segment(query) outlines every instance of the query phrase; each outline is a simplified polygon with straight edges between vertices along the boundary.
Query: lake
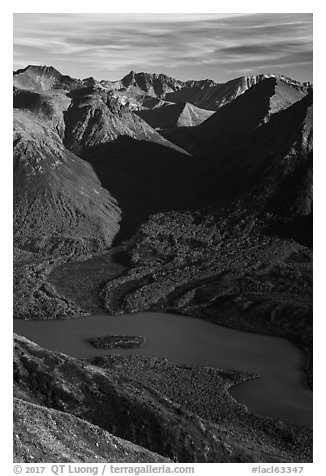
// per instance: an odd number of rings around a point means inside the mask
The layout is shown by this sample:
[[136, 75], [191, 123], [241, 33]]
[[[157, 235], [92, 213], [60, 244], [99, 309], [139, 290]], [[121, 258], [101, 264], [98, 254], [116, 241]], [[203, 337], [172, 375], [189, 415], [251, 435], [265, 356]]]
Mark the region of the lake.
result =
[[[233, 387], [230, 392], [238, 401], [243, 403], [254, 413], [305, 425], [312, 426], [312, 392], [307, 385], [304, 372], [304, 353], [287, 339], [239, 331], [221, 326], [199, 319], [171, 314], [146, 312], [137, 314], [116, 316], [97, 316], [68, 320], [30, 321], [14, 320], [14, 332], [22, 335], [48, 349], [64, 353], [74, 357], [92, 357], [97, 355], [134, 353], [149, 356], [164, 357], [178, 364], [195, 364], [217, 368], [241, 370], [259, 373], [260, 378]], [[146, 343], [144, 347], [133, 349], [108, 350], [95, 348], [88, 342], [88, 338], [109, 335], [137, 335], [146, 337]]]

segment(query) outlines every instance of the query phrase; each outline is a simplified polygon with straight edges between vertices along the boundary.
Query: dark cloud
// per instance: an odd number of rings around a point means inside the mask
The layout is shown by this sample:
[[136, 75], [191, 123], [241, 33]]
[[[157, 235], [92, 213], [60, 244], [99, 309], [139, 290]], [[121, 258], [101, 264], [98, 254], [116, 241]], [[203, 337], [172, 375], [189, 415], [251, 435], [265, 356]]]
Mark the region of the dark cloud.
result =
[[276, 64], [296, 64], [298, 61], [303, 63], [312, 62], [312, 44], [300, 41], [291, 43], [283, 40], [284, 41], [270, 42], [263, 44], [255, 44], [239, 45], [216, 50], [216, 58], [224, 62], [236, 62], [241, 64], [250, 62], [252, 65], [263, 64], [269, 65]]
[[[230, 79], [236, 70], [239, 76], [246, 71], [282, 65], [284, 74], [295, 76], [299, 73], [297, 79], [312, 80], [312, 14], [287, 13], [271, 14], [225, 14], [14, 14], [14, 63], [18, 68], [30, 63], [50, 64], [73, 76], [84, 77], [93, 75], [101, 79], [117, 79], [125, 74], [128, 69], [163, 72], [182, 79], [188, 77], [199, 78], [208, 77], [221, 81]], [[297, 64], [305, 65], [298, 70]]]

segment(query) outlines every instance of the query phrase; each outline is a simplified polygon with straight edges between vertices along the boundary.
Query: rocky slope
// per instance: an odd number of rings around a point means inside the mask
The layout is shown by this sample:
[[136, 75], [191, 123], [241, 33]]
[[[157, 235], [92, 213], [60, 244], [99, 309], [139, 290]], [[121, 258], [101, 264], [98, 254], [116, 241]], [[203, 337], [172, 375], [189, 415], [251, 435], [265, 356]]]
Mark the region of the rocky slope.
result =
[[[226, 391], [229, 386], [251, 376], [209, 369], [177, 367], [167, 361], [120, 358], [87, 362], [43, 349], [24, 338], [15, 335], [14, 346], [14, 390], [16, 398], [16, 444], [17, 458], [29, 461], [38, 460], [43, 450], [42, 460], [48, 462], [54, 458], [67, 435], [58, 441], [58, 435], [69, 425], [69, 435], [77, 434], [81, 444], [77, 449], [70, 437], [63, 459], [71, 455], [75, 461], [86, 460], [94, 456], [100, 461], [104, 459], [128, 461], [162, 461], [169, 459], [179, 462], [237, 462], [264, 461], [309, 461], [311, 451], [307, 442], [310, 437], [310, 430], [292, 425], [280, 425], [266, 418], [250, 416], [245, 408], [234, 401]], [[191, 388], [190, 381], [203, 388], [206, 384], [206, 396], [201, 396], [202, 405], [196, 407], [195, 395], [183, 393], [183, 387]], [[32, 411], [40, 423], [38, 434], [32, 447], [24, 430], [35, 433], [31, 425]], [[210, 399], [218, 399], [219, 404], [209, 418]], [[175, 382], [174, 392], [170, 393], [171, 379]], [[128, 376], [128, 368], [134, 371]], [[154, 455], [153, 451], [163, 456]]]
[[58, 132], [50, 119], [26, 109], [19, 109], [14, 111], [14, 235], [16, 246], [25, 250], [35, 252], [42, 251], [56, 254], [90, 252], [108, 247], [119, 229], [120, 211], [116, 201], [107, 190], [102, 187], [91, 166], [86, 162], [67, 150], [63, 145]]
[[14, 409], [13, 462], [18, 463], [68, 463], [135, 463], [152, 462], [157, 463], [170, 462], [170, 460], [115, 436], [95, 425], [89, 423], [70, 414], [27, 402], [28, 401], [14, 398]]
[[156, 129], [173, 129], [179, 127], [191, 127], [199, 125], [211, 116], [214, 112], [199, 108], [189, 103], [178, 103], [174, 104], [164, 103], [159, 108], [157, 105], [151, 109], [144, 109], [137, 112], [137, 115], [144, 119], [152, 127]]
[[27, 401], [70, 413], [99, 426], [105, 430], [125, 439], [129, 439], [137, 444], [179, 461], [229, 461], [231, 456], [215, 433], [213, 426], [203, 422], [198, 417], [177, 405], [157, 392], [108, 370], [59, 354], [47, 351], [21, 337], [16, 336], [15, 344], [14, 379], [16, 384], [15, 395]]
[[70, 93], [72, 100], [70, 105], [65, 114], [65, 120], [66, 126], [64, 142], [67, 148], [77, 153], [96, 146], [116, 141], [120, 136], [124, 136], [143, 141], [150, 141], [179, 151], [178, 147], [166, 140], [139, 118], [130, 112], [128, 108], [120, 104], [112, 94], [96, 88], [88, 87], [86, 88], [81, 88]]
[[313, 127], [312, 106], [312, 94], [308, 94], [304, 98], [289, 105], [284, 103], [280, 97], [277, 85], [273, 79], [267, 79], [251, 89], [230, 104], [224, 107], [199, 126], [192, 128], [177, 129], [169, 135], [180, 144], [187, 145], [189, 149], [198, 154], [198, 159], [194, 158], [184, 179], [184, 207], [215, 206], [234, 207], [241, 200], [241, 206], [257, 214], [266, 213], [271, 221], [271, 229], [285, 237], [292, 237], [304, 244], [312, 245], [311, 223], [312, 205], [312, 134]]
[[[61, 154], [71, 157], [75, 156], [76, 167], [93, 169], [101, 184], [118, 202], [124, 216], [122, 226], [128, 230], [143, 220], [148, 214], [165, 205], [165, 193], [178, 179], [186, 165], [189, 154], [163, 137], [138, 116], [132, 113], [132, 106], [117, 95], [114, 87], [89, 78], [78, 80], [63, 75], [51, 67], [39, 66], [30, 66], [22, 70], [18, 70], [14, 75], [14, 105], [20, 114], [27, 114], [30, 118], [25, 124], [34, 124], [35, 130], [40, 123], [47, 134], [46, 143], [60, 150]], [[119, 211], [112, 209], [111, 230], [99, 223], [99, 235], [103, 231], [107, 236], [104, 245], [108, 246], [118, 231]], [[89, 184], [84, 183], [81, 192], [86, 200], [92, 202], [94, 194], [103, 203], [99, 189]], [[75, 204], [64, 203], [59, 206], [63, 209], [62, 221], [70, 226], [69, 221], [65, 217], [65, 212], [75, 214]], [[75, 180], [84, 173], [76, 170], [71, 174]], [[103, 214], [101, 205], [95, 200], [95, 207], [99, 209], [95, 214]], [[77, 195], [79, 183], [70, 195]], [[100, 248], [101, 243], [94, 243], [91, 252], [96, 246]], [[87, 166], [80, 158], [86, 160], [92, 167]], [[25, 151], [18, 152], [24, 158]], [[23, 128], [25, 121], [21, 121], [20, 127]], [[91, 202], [89, 212], [93, 214]], [[110, 198], [114, 209], [114, 199]], [[50, 209], [46, 216], [51, 216]], [[47, 172], [42, 178], [48, 177]], [[87, 213], [84, 209], [81, 214]]]
[[[225, 202], [231, 198], [237, 198], [243, 194], [249, 195], [255, 190], [257, 201], [253, 200], [251, 195], [251, 206], [257, 208], [264, 208], [266, 197], [272, 195], [280, 197], [284, 214], [308, 214], [311, 210], [311, 181], [306, 191], [304, 203], [296, 207], [291, 205], [281, 198], [286, 188], [284, 182], [291, 182], [291, 176], [299, 187], [299, 169], [303, 169], [301, 174], [305, 177], [311, 167], [312, 141], [312, 97], [308, 96], [287, 109], [273, 115], [268, 122], [247, 128], [247, 126], [240, 127], [236, 120], [234, 125], [229, 124], [224, 133], [220, 130], [230, 117], [226, 114], [222, 115], [217, 123], [221, 126], [215, 136], [215, 141], [207, 139], [204, 147], [207, 148], [204, 155], [202, 175], [207, 176], [205, 188], [209, 187], [209, 180], [217, 193]], [[211, 130], [215, 129], [215, 123], [208, 126], [213, 126]], [[292, 190], [293, 196], [300, 197]], [[223, 186], [227, 178], [227, 188]]]
[[119, 103], [111, 94], [93, 88], [79, 89], [72, 93], [72, 102], [65, 114], [65, 122], [66, 126], [64, 140], [66, 148], [73, 151], [89, 162], [93, 167], [103, 186], [112, 192], [117, 199], [124, 213], [124, 225], [129, 229], [139, 223], [150, 213], [165, 206], [168, 199], [168, 190], [175, 184], [189, 161], [190, 155], [164, 138], [144, 121]]
[[20, 69], [14, 72], [13, 84], [18, 88], [36, 91], [48, 91], [53, 89], [70, 91], [72, 89], [82, 86], [83, 81], [71, 77], [67, 75], [62, 75], [59, 71], [52, 67], [35, 65], [30, 65], [23, 69]]

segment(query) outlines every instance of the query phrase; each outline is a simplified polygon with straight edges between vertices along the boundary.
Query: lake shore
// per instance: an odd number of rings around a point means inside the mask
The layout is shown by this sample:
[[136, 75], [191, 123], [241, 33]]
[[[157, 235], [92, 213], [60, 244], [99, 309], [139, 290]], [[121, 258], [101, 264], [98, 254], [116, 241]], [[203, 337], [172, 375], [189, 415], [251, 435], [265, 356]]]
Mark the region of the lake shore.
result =
[[[285, 339], [240, 331], [217, 325], [204, 320], [172, 314], [148, 313], [140, 313], [127, 316], [101, 316], [61, 321], [14, 321], [15, 331], [49, 349], [77, 357], [88, 358], [104, 355], [108, 352], [114, 354], [121, 353], [126, 354], [133, 353], [146, 356], [166, 358], [178, 365], [199, 365], [222, 369], [231, 369], [243, 372], [252, 372], [262, 377], [248, 384], [250, 388], [242, 399], [241, 390], [237, 395], [238, 400], [247, 405], [252, 412], [301, 424], [312, 425], [312, 393], [303, 382], [304, 359], [301, 351]], [[146, 345], [133, 349], [96, 349], [89, 344], [89, 339], [110, 335], [145, 335], [147, 340]]]

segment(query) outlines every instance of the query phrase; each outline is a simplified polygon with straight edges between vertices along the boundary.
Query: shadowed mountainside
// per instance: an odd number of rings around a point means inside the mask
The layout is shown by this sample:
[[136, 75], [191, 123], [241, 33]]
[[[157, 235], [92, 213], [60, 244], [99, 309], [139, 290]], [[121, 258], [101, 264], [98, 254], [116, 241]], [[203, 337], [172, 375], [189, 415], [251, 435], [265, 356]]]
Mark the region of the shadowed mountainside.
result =
[[221, 108], [203, 123], [194, 128], [189, 128], [179, 129], [165, 133], [173, 142], [187, 144], [186, 149], [199, 154], [220, 153], [220, 148], [224, 146], [235, 148], [241, 144], [247, 133], [251, 133], [257, 128], [268, 121], [272, 115], [286, 109], [293, 104], [301, 100], [307, 95], [307, 91], [302, 91], [297, 89], [290, 84], [276, 78], [264, 78], [245, 92], [228, 104]]
[[312, 108], [312, 94], [308, 94], [302, 99], [289, 106], [285, 107], [277, 92], [278, 86], [274, 79], [266, 79], [217, 112], [209, 119], [197, 127], [178, 129], [171, 133], [174, 140], [197, 152], [198, 159], [192, 160], [185, 176], [183, 192], [184, 199], [183, 208], [213, 207], [229, 207], [240, 206], [257, 214], [265, 213], [270, 222], [270, 231], [285, 237], [292, 237], [303, 244], [312, 245], [312, 131], [313, 127]]
[[65, 114], [65, 122], [66, 126], [64, 141], [65, 146], [79, 155], [92, 165], [103, 186], [112, 192], [123, 210], [124, 218], [122, 225], [129, 232], [153, 211], [166, 207], [169, 197], [169, 189], [177, 185], [185, 167], [189, 161], [190, 155], [164, 138], [144, 121], [128, 110], [123, 107], [110, 95], [96, 89], [88, 88], [72, 92], [72, 102]]
[[[206, 193], [206, 203], [212, 203], [217, 201], [225, 203], [245, 195], [250, 197], [250, 208], [263, 209], [266, 205], [266, 197], [274, 203], [274, 210], [280, 213], [292, 215], [309, 214], [311, 210], [311, 182], [301, 195], [298, 190], [301, 186], [300, 181], [307, 181], [312, 165], [311, 157], [312, 151], [312, 96], [307, 96], [287, 109], [274, 114], [268, 122], [256, 126], [250, 125], [250, 117], [245, 121], [245, 125], [241, 131], [237, 121], [232, 122], [231, 118], [235, 111], [229, 111], [227, 106], [220, 111], [221, 115], [214, 124], [207, 124], [207, 130], [216, 131], [211, 149], [209, 146], [210, 138], [204, 143], [208, 150], [202, 154], [201, 168], [196, 171], [199, 202]], [[291, 196], [294, 201], [300, 201], [300, 196], [305, 202], [301, 204], [291, 205]], [[292, 181], [294, 186], [290, 192], [284, 183]], [[288, 194], [288, 199], [284, 201], [282, 194]], [[205, 131], [201, 130], [200, 137], [205, 136]], [[246, 107], [236, 109], [244, 112]], [[220, 129], [226, 127], [224, 133]], [[256, 193], [255, 199], [251, 196]]]

